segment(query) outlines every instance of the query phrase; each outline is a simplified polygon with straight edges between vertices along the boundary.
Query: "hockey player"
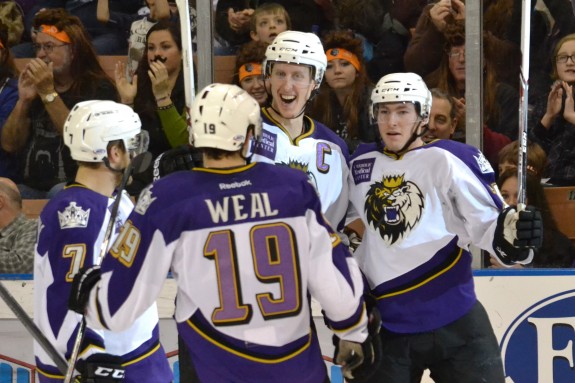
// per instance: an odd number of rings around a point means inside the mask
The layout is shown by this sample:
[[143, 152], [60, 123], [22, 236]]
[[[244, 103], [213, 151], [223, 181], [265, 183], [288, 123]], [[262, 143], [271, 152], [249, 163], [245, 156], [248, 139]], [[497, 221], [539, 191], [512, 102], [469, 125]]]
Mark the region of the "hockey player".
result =
[[380, 143], [360, 146], [350, 163], [350, 201], [366, 227], [362, 242], [354, 254], [367, 279], [382, 317], [381, 342], [383, 346], [382, 363], [370, 382], [386, 383], [419, 382], [425, 369], [429, 369], [435, 382], [479, 382], [504, 383], [504, 377], [499, 347], [485, 310], [477, 300], [474, 289], [469, 246], [474, 245], [495, 255], [502, 264], [529, 263], [534, 255], [530, 246], [541, 246], [541, 221], [539, 212], [528, 209], [518, 214], [512, 207], [501, 210], [503, 203], [496, 187], [493, 170], [481, 152], [474, 147], [449, 140], [437, 140], [425, 145], [422, 139], [428, 122], [432, 97], [421, 77], [412, 73], [394, 73], [382, 77], [372, 92], [372, 118], [377, 121]]
[[[73, 278], [80, 268], [91, 266], [98, 262], [104, 235], [110, 219], [110, 208], [114, 201], [113, 194], [132, 155], [142, 150], [141, 125], [139, 117], [130, 107], [110, 101], [86, 101], [77, 104], [70, 113], [64, 125], [63, 132], [64, 141], [74, 160], [78, 161], [79, 167], [74, 181], [49, 201], [40, 216], [34, 274], [35, 323], [66, 360], [70, 357], [81, 316], [67, 308], [67, 302]], [[154, 382], [171, 382], [173, 376], [164, 351], [159, 342], [158, 313], [153, 300], [140, 313], [132, 326], [119, 333], [115, 333], [87, 328], [79, 353], [80, 359], [75, 366], [84, 379], [94, 379], [99, 366], [115, 369], [117, 378], [125, 373], [125, 382], [147, 382], [152, 375]], [[60, 382], [65, 378], [56, 368], [54, 363], [39, 345], [35, 343], [35, 353], [40, 382]], [[126, 194], [115, 197], [122, 198], [115, 221], [116, 226], [109, 244], [133, 208], [133, 204]], [[122, 380], [104, 380], [109, 382]]]
[[341, 229], [348, 204], [347, 182], [349, 153], [346, 143], [329, 128], [305, 115], [304, 112], [307, 104], [318, 90], [325, 72], [327, 61], [322, 44], [316, 34], [294, 31], [286, 31], [279, 34], [267, 48], [264, 64], [264, 76], [267, 88], [271, 94], [271, 106], [262, 108], [263, 128], [262, 138], [255, 151], [253, 161], [268, 162], [300, 169], [307, 174], [318, 190], [322, 205], [322, 210], [334, 228]]
[[[328, 325], [340, 336], [338, 362], [344, 362], [344, 373], [352, 377], [357, 368], [367, 369], [372, 364], [373, 356], [362, 295], [363, 282], [355, 261], [323, 218], [317, 193], [305, 175], [298, 171], [262, 163], [245, 164], [252, 138], [261, 131], [260, 106], [248, 93], [235, 85], [213, 84], [200, 91], [191, 107], [193, 145], [202, 150], [204, 167], [174, 173], [160, 179], [145, 189], [101, 267], [85, 270], [75, 278], [77, 285], [71, 296], [70, 307], [82, 313], [87, 304], [87, 319], [89, 324], [120, 331], [128, 327], [158, 296], [167, 273], [171, 270], [178, 285], [175, 318], [179, 333], [186, 342], [200, 382], [306, 382], [323, 383], [329, 381], [310, 313], [310, 295], [317, 299], [325, 311]], [[101, 280], [92, 288], [101, 273]]]

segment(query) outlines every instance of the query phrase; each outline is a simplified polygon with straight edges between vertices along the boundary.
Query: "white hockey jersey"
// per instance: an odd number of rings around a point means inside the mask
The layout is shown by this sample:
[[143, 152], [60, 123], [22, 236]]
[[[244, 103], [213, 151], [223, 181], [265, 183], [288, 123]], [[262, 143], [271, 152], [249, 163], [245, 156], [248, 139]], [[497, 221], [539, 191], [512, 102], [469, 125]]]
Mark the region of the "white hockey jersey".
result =
[[261, 139], [252, 158], [252, 162], [266, 162], [291, 167], [305, 172], [313, 183], [319, 193], [323, 212], [328, 220], [336, 230], [342, 228], [349, 201], [347, 187], [349, 153], [346, 143], [339, 136], [322, 124], [308, 117], [304, 116], [310, 127], [307, 131], [293, 140], [283, 126], [268, 113], [265, 108], [262, 108], [263, 130]]
[[366, 276], [373, 294], [377, 297], [384, 327], [392, 332], [413, 333], [428, 331], [441, 327], [463, 316], [476, 302], [471, 267], [470, 243], [493, 254], [492, 244], [498, 216], [503, 203], [495, 183], [493, 169], [480, 151], [473, 147], [450, 140], [438, 140], [410, 151], [399, 157], [394, 154], [382, 152], [373, 144], [360, 146], [351, 161], [349, 179], [351, 203], [365, 224], [366, 230], [361, 244], [354, 254], [362, 271]]
[[[73, 278], [80, 268], [94, 265], [100, 255], [104, 235], [109, 222], [111, 209], [114, 199], [106, 197], [79, 184], [73, 184], [68, 186], [49, 201], [40, 216], [34, 268], [34, 322], [65, 359], [69, 360], [81, 316], [73, 311], [68, 310], [68, 299]], [[87, 328], [79, 355], [79, 359], [85, 359], [95, 353], [104, 352], [122, 357], [122, 361], [131, 365], [127, 367], [125, 382], [142, 382], [151, 374], [157, 377], [156, 382], [169, 382], [173, 377], [163, 349], [159, 342], [158, 317], [156, 305], [152, 302], [132, 326], [120, 333]], [[35, 356], [41, 382], [56, 382], [64, 378], [43, 348], [35, 341], [34, 348]], [[110, 243], [111, 243], [133, 208], [133, 204], [128, 195], [123, 193]]]
[[88, 323], [120, 330], [129, 325], [159, 294], [167, 274], [171, 270], [178, 286], [175, 317], [180, 334], [187, 344], [194, 367], [201, 382], [324, 382], [327, 374], [311, 318], [310, 295], [316, 298], [324, 309], [328, 323], [343, 339], [361, 342], [367, 337], [366, 318], [362, 297], [364, 286], [359, 268], [338, 237], [323, 219], [317, 194], [305, 175], [291, 169], [263, 163], [254, 163], [245, 166], [226, 170], [196, 168], [191, 171], [173, 173], [159, 180], [142, 192], [136, 206], [102, 265], [102, 279], [92, 292], [88, 312]]

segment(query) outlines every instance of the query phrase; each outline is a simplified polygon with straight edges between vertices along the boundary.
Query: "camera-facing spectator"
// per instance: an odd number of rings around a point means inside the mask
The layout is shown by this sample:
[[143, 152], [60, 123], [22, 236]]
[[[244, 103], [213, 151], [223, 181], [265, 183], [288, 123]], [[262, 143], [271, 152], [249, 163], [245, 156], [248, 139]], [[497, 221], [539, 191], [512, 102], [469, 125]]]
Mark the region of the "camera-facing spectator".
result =
[[75, 174], [76, 166], [63, 142], [62, 135], [64, 123], [71, 108], [80, 101], [91, 99], [114, 100], [118, 97], [113, 83], [100, 65], [89, 38], [79, 18], [70, 15], [63, 9], [49, 9], [39, 13], [34, 21], [34, 28], [38, 31], [35, 44], [36, 58], [30, 60], [20, 74], [18, 86], [19, 97], [2, 130], [1, 142], [3, 150], [12, 154], [23, 153], [24, 159], [23, 182], [18, 185], [23, 198], [49, 198], [62, 188]]

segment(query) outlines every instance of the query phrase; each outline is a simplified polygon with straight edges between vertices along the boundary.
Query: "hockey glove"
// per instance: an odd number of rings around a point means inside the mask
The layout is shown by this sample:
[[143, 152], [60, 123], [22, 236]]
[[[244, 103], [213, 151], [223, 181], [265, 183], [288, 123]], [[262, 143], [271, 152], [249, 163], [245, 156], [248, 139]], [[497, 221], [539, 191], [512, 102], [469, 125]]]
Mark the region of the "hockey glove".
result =
[[197, 153], [188, 145], [184, 145], [166, 151], [162, 153], [154, 160], [153, 167], [153, 180], [155, 181], [171, 173], [182, 170], [189, 170], [196, 166], [199, 166], [201, 161], [201, 154]]
[[80, 314], [84, 314], [89, 299], [90, 293], [95, 284], [100, 280], [101, 275], [100, 266], [93, 266], [89, 268], [82, 268], [74, 277], [68, 302], [68, 308], [71, 310]]
[[78, 380], [82, 383], [116, 383], [124, 381], [125, 373], [125, 369], [121, 364], [121, 359], [120, 357], [108, 354], [95, 354], [84, 360], [79, 360], [77, 363], [76, 368], [81, 374]]
[[334, 336], [335, 349], [334, 358], [334, 362], [342, 366], [342, 374], [349, 382], [360, 383], [370, 378], [378, 368], [382, 358], [381, 341], [379, 333], [381, 326], [381, 318], [377, 307], [372, 307], [369, 311], [368, 326], [368, 338], [362, 343], [353, 342], [340, 339]]
[[498, 258], [502, 263], [509, 266], [518, 263], [526, 264], [532, 261], [533, 253], [533, 249], [541, 247], [543, 238], [542, 218], [538, 209], [529, 205], [525, 210], [518, 212], [512, 207], [505, 208], [499, 215], [495, 232], [493, 243], [493, 247]]

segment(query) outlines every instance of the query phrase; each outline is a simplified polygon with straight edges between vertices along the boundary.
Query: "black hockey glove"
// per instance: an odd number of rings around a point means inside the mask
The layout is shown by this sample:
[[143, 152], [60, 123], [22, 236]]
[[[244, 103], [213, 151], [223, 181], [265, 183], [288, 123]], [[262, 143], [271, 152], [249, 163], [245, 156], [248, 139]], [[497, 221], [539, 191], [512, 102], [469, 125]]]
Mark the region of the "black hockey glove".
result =
[[108, 354], [95, 354], [84, 360], [79, 360], [76, 365], [76, 369], [82, 374], [75, 380], [84, 383], [116, 383], [124, 381], [125, 373], [125, 369], [121, 364], [121, 359], [120, 357]]
[[348, 382], [360, 383], [370, 378], [378, 368], [382, 358], [381, 339], [379, 333], [381, 326], [381, 318], [377, 307], [367, 304], [369, 316], [368, 321], [368, 336], [362, 344], [340, 339], [336, 336], [333, 337], [335, 347], [334, 358], [334, 363], [342, 366], [342, 373]]
[[532, 206], [527, 206], [525, 210], [518, 212], [512, 207], [505, 208], [499, 215], [495, 232], [493, 243], [493, 247], [497, 257], [504, 265], [511, 265], [518, 263], [527, 264], [531, 262], [534, 253], [533, 250], [541, 247], [543, 238], [543, 230], [541, 214], [538, 209]]
[[93, 266], [89, 268], [82, 268], [74, 277], [68, 302], [68, 308], [71, 310], [80, 314], [84, 314], [89, 299], [90, 293], [95, 284], [100, 280], [101, 275], [100, 266]]
[[155, 181], [171, 173], [182, 170], [189, 170], [196, 166], [199, 166], [201, 162], [201, 154], [188, 145], [184, 145], [166, 151], [162, 153], [154, 160], [153, 167], [153, 180]]

